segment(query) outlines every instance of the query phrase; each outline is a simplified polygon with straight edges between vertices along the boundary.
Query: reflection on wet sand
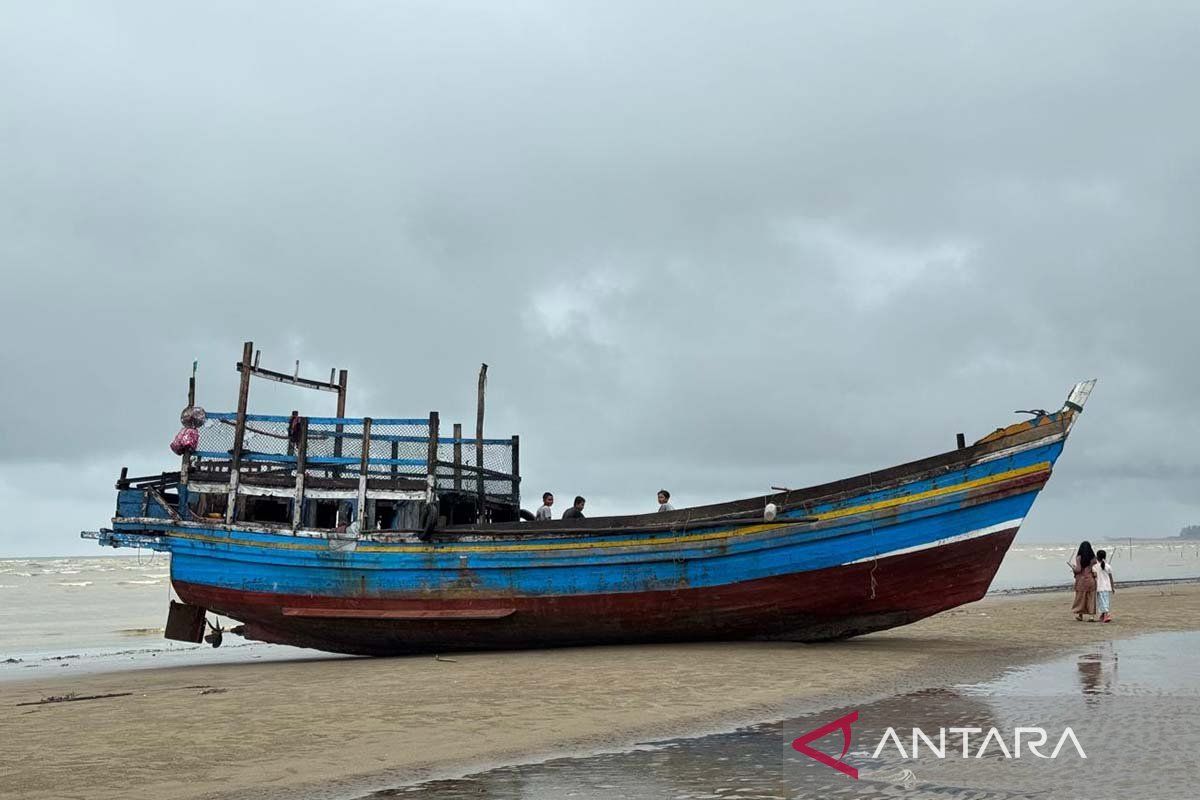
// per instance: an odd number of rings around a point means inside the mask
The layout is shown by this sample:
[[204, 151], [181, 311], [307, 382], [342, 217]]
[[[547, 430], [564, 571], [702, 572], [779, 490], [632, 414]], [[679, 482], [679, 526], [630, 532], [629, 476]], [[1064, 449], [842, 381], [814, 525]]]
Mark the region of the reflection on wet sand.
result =
[[[539, 764], [504, 767], [459, 779], [436, 781], [379, 792], [372, 797], [412, 796], [442, 800], [556, 800], [566, 798], [762, 800], [803, 797], [918, 798], [1002, 800], [1087, 797], [1091, 800], [1129, 796], [1152, 784], [1156, 798], [1191, 798], [1199, 775], [1187, 755], [1200, 746], [1200, 732], [1193, 722], [1200, 713], [1200, 687], [1191, 668], [1200, 656], [1200, 633], [1156, 634], [1100, 645], [1065, 659], [1014, 670], [990, 683], [910, 693], [855, 707], [840, 708], [714, 736], [670, 741], [628, 752], [552, 760]], [[846, 762], [860, 770], [856, 781], [791, 749], [793, 739], [855, 710], [859, 712]], [[1014, 757], [1014, 731], [1019, 727], [1045, 728], [1049, 743], [1041, 752], [1048, 754], [1069, 726], [1087, 753], [1086, 761], [1068, 744], [1055, 759], [1034, 757], [1027, 748]], [[951, 728], [997, 729], [1008, 748], [992, 746], [979, 753], [983, 733], [972, 735], [964, 758], [961, 736]], [[946, 728], [945, 758], [936, 757], [922, 741], [919, 757], [911, 758], [912, 728], [918, 728], [936, 742]], [[842, 751], [839, 731], [811, 744], [835, 756]], [[879, 744], [888, 728], [894, 728], [906, 753]], [[1127, 668], [1120, 682], [1117, 678], [1118, 652]]]
[[[1012, 798], [1032, 796], [1019, 792], [983, 788], [977, 784], [956, 784], [953, 774], [943, 769], [912, 770], [914, 765], [888, 750], [875, 760], [870, 756], [889, 725], [904, 731], [906, 748], [912, 727], [921, 727], [935, 736], [940, 727], [969, 726], [986, 729], [999, 725], [988, 700], [951, 690], [928, 690], [861, 706], [860, 723], [854, 726], [854, 746], [846, 759], [861, 766], [857, 782], [794, 751], [789, 745], [794, 738], [852, 710], [840, 709], [699, 739], [677, 740], [635, 751], [582, 758], [555, 759], [538, 765], [506, 767], [456, 780], [437, 781], [380, 793], [376, 797], [414, 796], [453, 800], [466, 798], [494, 800], [550, 800], [554, 798], [740, 798], [744, 800], [806, 796], [876, 798], [911, 796], [912, 790], [939, 797]], [[825, 752], [840, 753], [841, 745], [837, 732], [812, 744]], [[949, 740], [948, 750], [955, 750], [955, 740]]]
[[1078, 674], [1085, 700], [1092, 704], [1100, 702], [1098, 695], [1111, 695], [1117, 679], [1117, 657], [1113, 644], [1109, 642], [1099, 646], [1093, 651], [1079, 655], [1077, 663]]

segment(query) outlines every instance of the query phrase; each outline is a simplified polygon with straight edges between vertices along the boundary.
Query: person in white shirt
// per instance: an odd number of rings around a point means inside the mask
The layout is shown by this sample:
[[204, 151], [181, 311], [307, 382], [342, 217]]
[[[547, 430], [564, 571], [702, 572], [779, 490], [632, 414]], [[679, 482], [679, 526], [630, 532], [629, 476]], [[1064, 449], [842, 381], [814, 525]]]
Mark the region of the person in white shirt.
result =
[[1110, 611], [1111, 597], [1115, 590], [1115, 582], [1111, 566], [1107, 564], [1105, 549], [1096, 552], [1096, 561], [1091, 568], [1096, 575], [1097, 598], [1097, 605], [1101, 622], [1112, 622], [1112, 617]]
[[552, 520], [552, 508], [554, 501], [553, 493], [545, 492], [542, 497], [543, 501], [543, 505], [536, 511], [536, 521]]
[[662, 489], [657, 492], [657, 498], [659, 505], [658, 512], [667, 512], [674, 511], [674, 507], [669, 503], [670, 495], [669, 491]]

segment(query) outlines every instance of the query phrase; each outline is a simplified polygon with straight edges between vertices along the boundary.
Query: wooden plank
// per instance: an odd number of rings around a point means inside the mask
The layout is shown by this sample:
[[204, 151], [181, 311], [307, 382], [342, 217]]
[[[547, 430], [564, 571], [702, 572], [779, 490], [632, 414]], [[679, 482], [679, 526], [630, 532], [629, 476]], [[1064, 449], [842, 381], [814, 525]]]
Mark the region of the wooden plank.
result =
[[308, 618], [363, 619], [440, 620], [444, 619], [467, 620], [488, 620], [505, 618], [515, 613], [516, 609], [511, 607], [484, 609], [414, 609], [410, 610], [392, 609], [365, 609], [310, 607], [283, 607], [282, 612], [283, 616]]
[[[250, 373], [254, 376], [277, 382], [288, 384], [310, 389], [339, 393], [339, 386], [332, 382], [328, 383], [286, 374], [264, 368], [251, 364], [248, 368]], [[248, 363], [245, 359], [236, 366], [241, 371]]]
[[[475, 445], [476, 455], [476, 468], [483, 469], [483, 430], [485, 403], [486, 378], [488, 365], [483, 362], [479, 373], [477, 395], [477, 409]], [[476, 489], [477, 495], [477, 518], [479, 522], [483, 522], [485, 511], [485, 483], [482, 471], [476, 473], [477, 477]]]
[[429, 415], [429, 436], [427, 450], [426, 473], [427, 484], [429, 488], [426, 502], [433, 502], [436, 492], [436, 476], [438, 464], [438, 452], [440, 419], [438, 412], [432, 411]]
[[241, 374], [232, 455], [233, 466], [235, 470], [239, 464], [244, 443], [244, 439], [251, 371], [246, 365], [248, 364], [253, 350], [253, 342], [244, 342], [243, 361], [237, 366]]
[[177, 521], [181, 519], [180, 515], [176, 509], [170, 505], [163, 494], [156, 487], [149, 487], [144, 491], [157, 503], [166, 510], [172, 520]]
[[[339, 374], [337, 405], [337, 410], [336, 417], [339, 419], [344, 418], [345, 414], [346, 392], [346, 386], [348, 375], [347, 370], [341, 370]], [[340, 423], [335, 426], [334, 453], [334, 458], [342, 457], [343, 447], [343, 438], [344, 426]], [[340, 477], [341, 473], [341, 469], [336, 469], [332, 472], [334, 477]]]
[[366, 416], [363, 420], [363, 428], [357, 501], [357, 513], [360, 532], [365, 532], [368, 528], [366, 515], [367, 497], [367, 487], [370, 451], [372, 419]]
[[453, 428], [453, 437], [454, 441], [453, 450], [453, 486], [456, 491], [461, 491], [462, 487], [462, 427], [461, 423], [454, 423]]
[[512, 436], [511, 455], [511, 468], [512, 472], [511, 489], [511, 493], [514, 505], [520, 508], [520, 485], [519, 450], [519, 435]]
[[296, 467], [296, 479], [292, 527], [294, 531], [302, 525], [302, 516], [305, 494], [305, 481], [307, 454], [308, 432], [308, 418], [303, 416], [300, 420], [300, 432], [296, 455], [297, 460]]

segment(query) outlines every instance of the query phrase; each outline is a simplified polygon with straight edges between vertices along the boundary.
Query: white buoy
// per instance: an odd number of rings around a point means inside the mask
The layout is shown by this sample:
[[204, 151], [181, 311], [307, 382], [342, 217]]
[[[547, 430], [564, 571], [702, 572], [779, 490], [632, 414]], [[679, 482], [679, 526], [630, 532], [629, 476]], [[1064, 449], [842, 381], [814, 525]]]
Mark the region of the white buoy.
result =
[[764, 519], [769, 522], [775, 520], [777, 515], [777, 506], [773, 503], [768, 503], [764, 510]]

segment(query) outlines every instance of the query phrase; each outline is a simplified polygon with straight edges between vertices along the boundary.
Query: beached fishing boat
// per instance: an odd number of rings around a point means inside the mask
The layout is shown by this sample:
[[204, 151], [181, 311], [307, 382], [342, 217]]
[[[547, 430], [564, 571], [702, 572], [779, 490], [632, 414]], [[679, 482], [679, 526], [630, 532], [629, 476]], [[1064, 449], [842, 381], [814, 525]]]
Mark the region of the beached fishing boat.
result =
[[[346, 375], [319, 382], [261, 368], [249, 342], [240, 361], [241, 385], [236, 412], [207, 414], [195, 406], [195, 376], [177, 445], [182, 454], [179, 471], [134, 479], [122, 470], [113, 525], [84, 535], [108, 546], [147, 548], [171, 553], [171, 583], [180, 600], [168, 609], [167, 637], [200, 642], [210, 613], [239, 621], [233, 632], [252, 639], [344, 653], [376, 655], [611, 643], [747, 639], [811, 641], [844, 638], [902, 625], [981, 598], [1053, 467], [1096, 381], [1077, 383], [1062, 407], [998, 429], [975, 442], [928, 458], [813, 487], [664, 513], [569, 520], [529, 521], [520, 510], [519, 439], [482, 437], [484, 367], [475, 436], [443, 435], [437, 413], [417, 418], [345, 418]], [[273, 416], [246, 413], [252, 376], [337, 393], [337, 417]]]

